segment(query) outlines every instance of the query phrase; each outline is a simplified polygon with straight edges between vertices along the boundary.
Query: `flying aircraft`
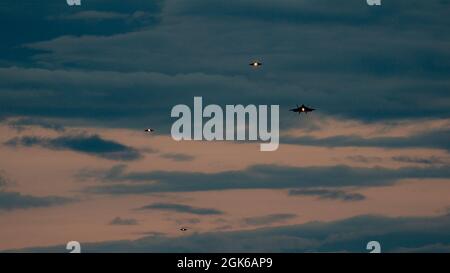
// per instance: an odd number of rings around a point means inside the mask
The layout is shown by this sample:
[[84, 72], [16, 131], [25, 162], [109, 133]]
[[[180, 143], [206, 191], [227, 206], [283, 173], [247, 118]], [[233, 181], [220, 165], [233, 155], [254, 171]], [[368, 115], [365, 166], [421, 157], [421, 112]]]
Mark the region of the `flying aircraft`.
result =
[[252, 61], [254, 62], [249, 63], [249, 65], [255, 67], [255, 68], [263, 65], [261, 64], [263, 63], [256, 61]]
[[185, 227], [181, 228], [180, 227], [180, 231], [184, 231], [182, 232], [189, 230]]
[[306, 106], [303, 104], [299, 107], [297, 104], [297, 108], [291, 109], [289, 110], [293, 112], [298, 112], [299, 114], [303, 113], [308, 114], [306, 113], [311, 112], [317, 109], [310, 108]]
[[143, 131], [150, 133], [156, 131], [154, 129], [150, 128], [146, 129]]

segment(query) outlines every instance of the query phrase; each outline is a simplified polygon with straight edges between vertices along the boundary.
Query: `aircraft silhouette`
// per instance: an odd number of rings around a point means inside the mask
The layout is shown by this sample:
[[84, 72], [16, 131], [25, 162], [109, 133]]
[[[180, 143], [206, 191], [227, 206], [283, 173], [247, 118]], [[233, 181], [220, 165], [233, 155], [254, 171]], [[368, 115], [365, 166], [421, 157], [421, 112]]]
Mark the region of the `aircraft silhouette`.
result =
[[150, 133], [156, 131], [152, 128], [147, 128], [149, 129], [145, 129], [144, 131]]
[[306, 113], [311, 112], [317, 109], [310, 108], [306, 106], [303, 104], [299, 107], [297, 104], [297, 108], [291, 109], [288, 111], [297, 112], [299, 114], [303, 113], [308, 114]]
[[252, 61], [254, 62], [249, 63], [250, 66], [257, 67], [262, 66], [262, 63], [257, 61]]

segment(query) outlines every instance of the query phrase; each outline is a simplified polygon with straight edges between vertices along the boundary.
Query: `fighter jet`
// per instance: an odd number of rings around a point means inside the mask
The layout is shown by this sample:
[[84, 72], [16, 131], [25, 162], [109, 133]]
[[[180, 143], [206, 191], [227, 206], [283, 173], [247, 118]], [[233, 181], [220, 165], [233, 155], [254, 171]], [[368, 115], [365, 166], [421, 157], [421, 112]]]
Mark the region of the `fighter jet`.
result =
[[249, 65], [256, 68], [257, 67], [262, 66], [262, 63], [257, 61], [252, 61], [254, 62], [249, 63]]
[[310, 108], [308, 107], [303, 104], [299, 107], [297, 104], [297, 108], [291, 109], [289, 110], [293, 112], [298, 112], [299, 114], [303, 113], [308, 114], [306, 113], [311, 112], [315, 110], [316, 109]]
[[155, 131], [154, 129], [150, 128], [143, 130], [148, 133], [151, 133]]

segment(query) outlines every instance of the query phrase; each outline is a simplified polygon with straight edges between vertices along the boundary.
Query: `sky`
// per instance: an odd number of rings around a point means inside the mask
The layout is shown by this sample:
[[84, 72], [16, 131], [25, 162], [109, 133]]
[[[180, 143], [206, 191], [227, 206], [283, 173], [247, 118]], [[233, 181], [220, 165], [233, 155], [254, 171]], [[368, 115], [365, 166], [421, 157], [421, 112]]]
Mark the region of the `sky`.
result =
[[[383, 252], [450, 252], [450, 34], [450, 0], [383, 0], [381, 6], [368, 6], [365, 0], [332, 1], [328, 0], [214, 0], [129, 0], [82, 0], [81, 6], [68, 6], [66, 1], [3, 0], [0, 7], [0, 251], [66, 252], [66, 242], [79, 241], [84, 252], [365, 252], [368, 241], [379, 241]], [[204, 104], [279, 105], [280, 145], [277, 151], [261, 152], [256, 141], [174, 141], [171, 135], [171, 108], [178, 104], [193, 106], [194, 96], [202, 96]], [[288, 110], [303, 103], [318, 110], [301, 116]], [[264, 64], [256, 69], [247, 65], [256, 59]], [[155, 128], [155, 133], [145, 133], [144, 128]]]

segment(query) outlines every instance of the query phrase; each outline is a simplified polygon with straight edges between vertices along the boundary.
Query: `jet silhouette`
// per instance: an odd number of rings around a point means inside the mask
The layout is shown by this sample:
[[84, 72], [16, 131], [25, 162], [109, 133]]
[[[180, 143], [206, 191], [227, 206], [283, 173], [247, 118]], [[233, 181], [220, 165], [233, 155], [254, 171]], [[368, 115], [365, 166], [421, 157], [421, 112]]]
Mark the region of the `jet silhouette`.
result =
[[145, 129], [144, 131], [150, 133], [156, 131], [152, 128], [147, 128], [149, 129]]
[[250, 66], [257, 67], [262, 66], [262, 63], [257, 61], [252, 61], [254, 62], [249, 63]]
[[306, 106], [303, 104], [299, 107], [297, 104], [297, 108], [291, 109], [288, 111], [296, 112], [300, 114], [303, 113], [308, 114], [306, 113], [311, 112], [317, 109], [310, 108]]

